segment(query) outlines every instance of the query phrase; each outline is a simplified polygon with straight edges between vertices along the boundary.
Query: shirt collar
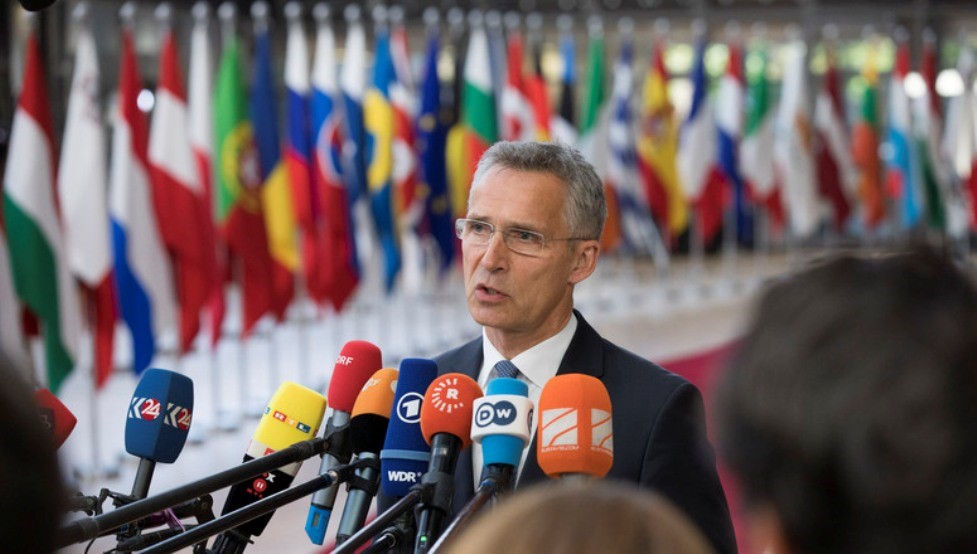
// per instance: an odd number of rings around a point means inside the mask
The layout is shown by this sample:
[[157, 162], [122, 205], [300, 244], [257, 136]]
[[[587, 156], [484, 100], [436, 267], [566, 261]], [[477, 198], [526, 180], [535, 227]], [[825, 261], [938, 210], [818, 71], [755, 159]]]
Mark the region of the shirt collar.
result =
[[[577, 329], [578, 321], [575, 314], [571, 313], [568, 323], [558, 333], [521, 353], [510, 360], [526, 378], [541, 389], [548, 380], [556, 375], [564, 356]], [[488, 338], [483, 327], [483, 375], [487, 375], [498, 361], [505, 359]]]

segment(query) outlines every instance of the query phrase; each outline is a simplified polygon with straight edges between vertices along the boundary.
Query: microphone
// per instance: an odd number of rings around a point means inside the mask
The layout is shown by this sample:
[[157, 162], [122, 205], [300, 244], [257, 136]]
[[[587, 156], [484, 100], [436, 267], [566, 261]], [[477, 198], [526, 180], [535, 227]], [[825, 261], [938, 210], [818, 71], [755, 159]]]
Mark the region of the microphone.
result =
[[48, 389], [43, 388], [34, 391], [34, 398], [37, 405], [38, 414], [44, 428], [50, 433], [56, 449], [60, 447], [70, 435], [78, 420], [71, 411]]
[[528, 385], [518, 379], [508, 378], [496, 378], [489, 381], [485, 396], [475, 400], [472, 423], [472, 440], [482, 445], [485, 470], [475, 495], [460, 511], [458, 515], [437, 540], [431, 551], [436, 551], [453, 535], [468, 524], [472, 517], [482, 509], [489, 499], [511, 488], [511, 483], [522, 458], [522, 453], [530, 438], [530, 425], [533, 415], [533, 405], [528, 396]]
[[130, 401], [125, 428], [125, 450], [140, 459], [131, 495], [136, 500], [146, 497], [156, 463], [174, 463], [185, 445], [192, 419], [193, 401], [193, 384], [190, 378], [173, 371], [151, 368], [144, 371]]
[[[322, 421], [327, 400], [317, 392], [292, 382], [284, 382], [278, 389], [268, 404], [243, 458], [244, 463], [286, 448], [295, 443], [314, 438]], [[261, 474], [252, 480], [241, 481], [230, 487], [222, 512], [222, 516], [261, 499], [287, 489], [301, 466], [301, 460]], [[251, 536], [260, 535], [272, 517], [271, 512], [218, 536], [214, 545], [214, 551], [238, 553], [243, 551]]]
[[418, 510], [418, 530], [414, 552], [427, 552], [435, 542], [443, 526], [444, 519], [450, 512], [453, 493], [453, 477], [459, 452], [469, 445], [474, 401], [482, 396], [482, 390], [472, 378], [459, 373], [448, 373], [435, 379], [426, 392], [421, 410], [421, 428], [424, 438], [431, 446], [431, 458], [428, 471], [422, 476], [421, 485], [429, 487], [430, 491], [422, 501]]
[[350, 437], [353, 452], [357, 455], [357, 460], [368, 463], [356, 470], [354, 479], [348, 484], [348, 494], [344, 510], [339, 523], [336, 540], [337, 544], [343, 542], [363, 526], [372, 499], [379, 485], [379, 456], [388, 428], [398, 373], [396, 369], [385, 368], [376, 372], [364, 386], [354, 406], [352, 418], [350, 422]]
[[610, 398], [604, 385], [596, 378], [581, 374], [568, 374], [557, 376], [549, 380], [543, 388], [539, 401], [537, 455], [539, 466], [549, 478], [583, 476], [601, 478], [607, 474], [613, 464], [613, 431]]
[[[349, 462], [351, 454], [348, 425], [355, 402], [360, 391], [373, 374], [382, 367], [381, 352], [378, 347], [368, 341], [349, 341], [343, 347], [335, 363], [328, 391], [328, 402], [333, 411], [324, 431], [324, 436], [330, 439], [329, 450], [323, 455], [319, 470], [319, 475], [324, 475], [330, 470]], [[322, 546], [338, 490], [338, 483], [327, 488], [319, 490], [313, 495], [305, 528], [307, 535], [314, 544]]]
[[49, 7], [54, 4], [57, 0], [19, 0], [22, 7], [27, 11], [33, 12], [40, 11]]
[[385, 495], [395, 499], [406, 496], [412, 486], [419, 482], [421, 477], [427, 470], [430, 460], [430, 448], [422, 433], [420, 423], [425, 392], [437, 376], [438, 366], [433, 360], [417, 358], [406, 358], [401, 363], [394, 401], [394, 405], [381, 454], [381, 487]]

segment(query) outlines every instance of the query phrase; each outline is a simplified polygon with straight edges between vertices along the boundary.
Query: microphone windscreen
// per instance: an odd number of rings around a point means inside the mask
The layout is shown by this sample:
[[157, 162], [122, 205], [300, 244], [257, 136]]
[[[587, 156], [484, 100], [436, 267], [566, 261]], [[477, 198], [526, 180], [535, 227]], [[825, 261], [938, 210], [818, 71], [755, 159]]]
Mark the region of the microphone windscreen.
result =
[[255, 432], [247, 453], [256, 458], [288, 447], [295, 443], [311, 439], [315, 436], [321, 424], [327, 403], [325, 398], [318, 392], [293, 382], [284, 382], [279, 387], [266, 407]]
[[33, 12], [40, 11], [49, 7], [54, 4], [56, 0], [20, 0], [20, 4], [25, 10]]
[[35, 391], [34, 396], [38, 409], [38, 414], [45, 429], [49, 431], [56, 448], [60, 447], [72, 432], [77, 422], [76, 417], [49, 389], [43, 388]]
[[551, 478], [566, 474], [584, 474], [596, 477], [604, 477], [613, 465], [613, 433], [610, 398], [604, 385], [596, 378], [581, 374], [568, 374], [557, 376], [549, 380], [543, 388], [539, 401], [538, 411], [539, 415], [537, 445], [538, 466]]
[[175, 461], [185, 444], [191, 423], [194, 397], [192, 379], [173, 371], [151, 368], [144, 371], [130, 401], [125, 428], [125, 448], [129, 454], [159, 463], [171, 463]]
[[367, 341], [353, 340], [345, 344], [336, 360], [327, 393], [329, 405], [335, 410], [349, 413], [353, 410], [357, 397], [364, 385], [376, 371], [382, 368], [382, 358], [380, 349], [375, 345]]
[[466, 375], [458, 373], [448, 373], [435, 379], [426, 392], [421, 410], [421, 427], [424, 438], [430, 445], [435, 434], [446, 433], [454, 436], [462, 440], [462, 450], [471, 443], [471, 425], [474, 401], [484, 395], [476, 381]]
[[528, 385], [524, 382], [511, 378], [496, 378], [489, 381], [485, 396], [476, 401], [472, 424], [472, 439], [483, 446], [483, 463], [487, 465], [494, 464], [518, 467], [522, 454], [530, 438], [530, 423], [533, 416], [533, 406], [528, 397]]
[[410, 487], [417, 483], [428, 468], [430, 457], [430, 447], [425, 440], [420, 427], [421, 410], [425, 392], [437, 376], [438, 366], [433, 360], [417, 358], [406, 358], [401, 363], [395, 394], [394, 404], [381, 455], [381, 487], [387, 496], [396, 498], [405, 496], [409, 491]]
[[394, 398], [394, 392], [398, 376], [397, 370], [390, 368], [384, 368], [376, 372], [365, 384], [354, 405], [350, 425], [350, 442], [353, 452], [358, 455], [367, 452], [378, 454], [382, 448], [390, 416]]
[[[288, 447], [296, 443], [314, 438], [322, 421], [326, 407], [326, 398], [315, 391], [292, 382], [284, 382], [279, 387], [269, 402], [245, 453], [244, 462], [259, 458]], [[234, 484], [229, 489], [222, 511], [224, 515], [288, 488], [302, 465], [300, 461], [270, 471], [251, 479]], [[261, 535], [274, 513], [268, 513], [241, 525], [237, 529], [247, 535]]]

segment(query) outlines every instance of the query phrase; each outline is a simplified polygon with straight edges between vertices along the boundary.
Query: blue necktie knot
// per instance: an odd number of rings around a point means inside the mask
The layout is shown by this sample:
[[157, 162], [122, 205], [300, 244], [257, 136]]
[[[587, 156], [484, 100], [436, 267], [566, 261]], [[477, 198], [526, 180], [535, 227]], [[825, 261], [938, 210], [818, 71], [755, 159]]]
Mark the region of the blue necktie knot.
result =
[[494, 369], [497, 377], [514, 378], [519, 374], [519, 370], [510, 360], [501, 360], [494, 365]]

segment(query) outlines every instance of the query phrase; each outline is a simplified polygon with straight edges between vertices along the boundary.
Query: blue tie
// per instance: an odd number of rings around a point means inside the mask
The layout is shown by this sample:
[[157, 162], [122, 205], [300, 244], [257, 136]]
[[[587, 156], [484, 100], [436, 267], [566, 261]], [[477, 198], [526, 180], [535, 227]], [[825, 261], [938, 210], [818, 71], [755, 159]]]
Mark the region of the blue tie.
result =
[[519, 370], [511, 361], [503, 359], [496, 363], [493, 368], [497, 377], [512, 378], [516, 378], [519, 373]]

